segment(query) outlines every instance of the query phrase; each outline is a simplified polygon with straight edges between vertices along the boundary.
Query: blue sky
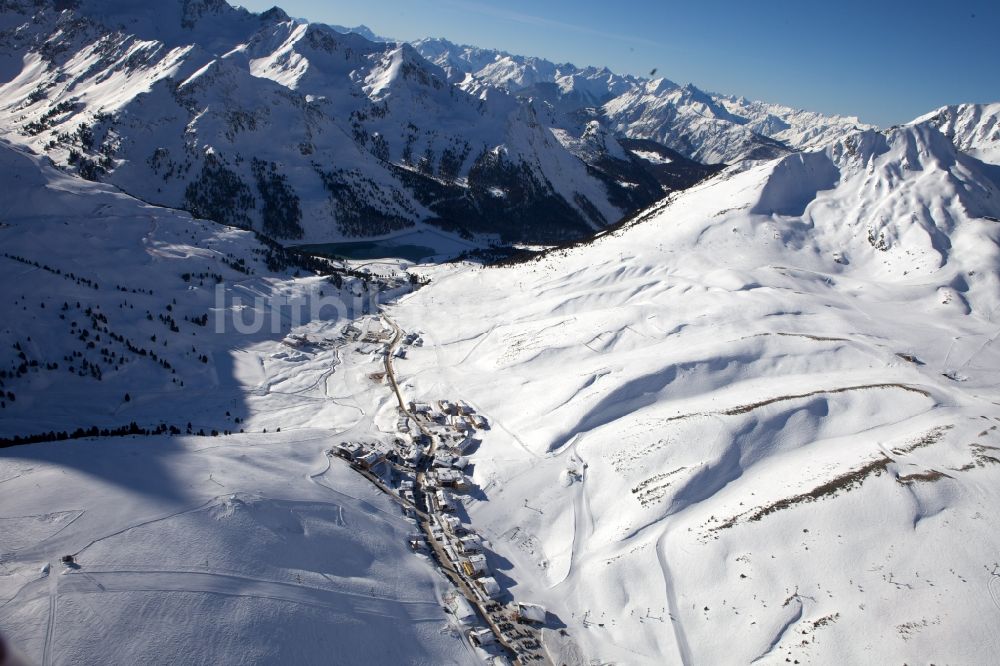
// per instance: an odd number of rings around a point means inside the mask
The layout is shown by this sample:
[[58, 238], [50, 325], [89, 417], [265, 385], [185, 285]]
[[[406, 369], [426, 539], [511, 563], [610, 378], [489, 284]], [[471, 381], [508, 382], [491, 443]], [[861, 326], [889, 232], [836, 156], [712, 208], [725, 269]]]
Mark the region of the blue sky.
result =
[[943, 2], [883, 0], [824, 2], [773, 0], [758, 2], [644, 0], [635, 2], [546, 0], [540, 1], [379, 0], [367, 3], [332, 0], [231, 0], [258, 12], [277, 3], [291, 15], [317, 21], [351, 26], [364, 23], [381, 35], [406, 40], [428, 36], [582, 65], [605, 65], [617, 72], [646, 75], [656, 67], [659, 75], [711, 91], [739, 95], [829, 113], [858, 115], [862, 120], [884, 126], [907, 121], [946, 103], [1000, 101], [1000, 1], [984, 0]]

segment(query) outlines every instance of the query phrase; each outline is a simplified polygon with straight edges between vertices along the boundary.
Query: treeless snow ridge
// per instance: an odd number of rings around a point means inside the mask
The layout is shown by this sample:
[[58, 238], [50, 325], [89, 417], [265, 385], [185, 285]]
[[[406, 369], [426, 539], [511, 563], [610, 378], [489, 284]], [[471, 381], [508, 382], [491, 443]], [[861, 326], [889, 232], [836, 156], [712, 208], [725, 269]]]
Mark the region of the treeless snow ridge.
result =
[[468, 264], [426, 270], [433, 283], [390, 309], [402, 327], [421, 330], [426, 345], [395, 365], [404, 389], [420, 399], [461, 395], [494, 423], [476, 456], [474, 477], [486, 497], [468, 508], [473, 522], [512, 564], [513, 594], [546, 604], [564, 620], [589, 658], [622, 663], [987, 663], [996, 649], [991, 633], [1000, 609], [989, 590], [998, 569], [996, 525], [1000, 444], [998, 237], [1000, 188], [994, 168], [961, 153], [932, 126], [852, 134], [818, 152], [794, 155], [743, 172], [733, 169], [675, 197], [622, 231], [512, 268], [484, 269]]

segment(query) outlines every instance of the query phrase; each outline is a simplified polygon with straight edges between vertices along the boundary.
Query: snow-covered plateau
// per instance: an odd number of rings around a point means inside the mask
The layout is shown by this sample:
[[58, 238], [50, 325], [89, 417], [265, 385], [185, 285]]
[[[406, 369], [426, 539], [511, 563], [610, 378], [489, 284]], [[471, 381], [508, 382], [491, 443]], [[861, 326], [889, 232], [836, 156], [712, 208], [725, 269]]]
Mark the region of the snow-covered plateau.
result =
[[[0, 167], [6, 184], [0, 207], [0, 634], [31, 664], [773, 664], [994, 664], [1000, 599], [1000, 214], [1000, 128], [996, 103], [949, 106], [888, 130], [680, 86], [430, 40], [404, 46], [291, 19], [278, 9], [257, 15], [215, 1], [0, 2]], [[366, 238], [444, 237], [453, 249], [509, 236], [547, 242], [471, 252], [465, 261], [335, 260], [299, 253], [272, 239], [293, 217], [303, 234], [282, 237], [283, 244]], [[472, 235], [434, 219], [431, 200], [465, 202], [450, 210], [483, 212]], [[615, 197], [619, 190], [662, 191], [649, 206]], [[429, 150], [439, 162], [447, 145], [456, 149], [443, 171], [417, 162]], [[537, 235], [523, 234], [546, 211], [562, 218]], [[467, 127], [486, 152], [452, 143]]]

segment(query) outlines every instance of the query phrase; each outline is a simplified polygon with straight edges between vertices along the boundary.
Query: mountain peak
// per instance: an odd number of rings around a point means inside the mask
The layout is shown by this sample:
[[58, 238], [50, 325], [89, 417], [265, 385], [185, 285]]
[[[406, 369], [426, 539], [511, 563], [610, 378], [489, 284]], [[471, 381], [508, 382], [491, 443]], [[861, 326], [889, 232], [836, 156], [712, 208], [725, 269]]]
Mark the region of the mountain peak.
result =
[[417, 83], [421, 87], [441, 90], [447, 86], [447, 76], [441, 68], [429, 62], [421, 56], [413, 46], [407, 43], [400, 43], [383, 56], [380, 67], [376, 68], [365, 79], [365, 90], [372, 99], [384, 97], [392, 88], [402, 85], [408, 81]]
[[277, 6], [273, 6], [273, 7], [263, 12], [259, 15], [262, 22], [273, 22], [277, 23], [292, 20], [284, 10]]
[[644, 93], [648, 95], [660, 95], [669, 92], [678, 88], [677, 84], [665, 78], [662, 77], [646, 81]]
[[352, 27], [330, 24], [329, 27], [338, 32], [344, 34], [354, 34], [359, 35], [372, 42], [396, 42], [394, 39], [378, 35], [366, 25], [362, 24]]

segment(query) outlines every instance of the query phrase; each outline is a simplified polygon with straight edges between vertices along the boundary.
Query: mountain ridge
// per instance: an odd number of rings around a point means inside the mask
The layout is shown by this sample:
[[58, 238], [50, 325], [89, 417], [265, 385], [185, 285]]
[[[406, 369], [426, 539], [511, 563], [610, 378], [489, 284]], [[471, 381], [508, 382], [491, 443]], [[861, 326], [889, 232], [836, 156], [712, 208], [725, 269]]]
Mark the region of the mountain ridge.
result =
[[799, 149], [812, 147], [855, 129], [871, 128], [855, 117], [827, 116], [781, 105], [747, 100], [743, 97], [704, 92], [690, 83], [681, 85], [664, 78], [655, 79], [615, 74], [605, 67], [578, 67], [569, 63], [555, 63], [541, 58], [516, 55], [503, 51], [456, 44], [442, 38], [416, 40], [415, 45], [427, 59], [447, 68], [451, 80], [471, 90], [484, 83], [526, 96], [545, 93], [538, 88], [552, 83], [559, 91], [560, 107], [563, 112], [577, 111], [589, 105], [597, 108], [609, 128], [629, 138], [655, 140], [693, 159], [707, 163], [734, 162], [743, 159], [768, 159]]
[[[455, 83], [453, 74], [419, 55], [419, 47], [372, 41], [357, 33], [342, 34], [330, 26], [303, 22], [276, 8], [257, 15], [216, 0], [179, 0], [153, 5], [128, 0], [45, 3], [7, 0], [0, 21], [5, 43], [0, 50], [0, 114], [10, 139], [30, 146], [85, 177], [111, 182], [146, 200], [194, 211], [225, 223], [250, 226], [289, 243], [384, 237], [434, 227], [482, 243], [498, 240], [553, 243], [586, 236], [709, 174], [714, 169], [675, 168], [661, 158], [653, 162], [622, 148], [616, 137], [630, 134], [629, 126], [674, 124], [668, 133], [630, 132], [704, 162], [719, 157], [769, 157], [789, 152], [782, 142], [763, 138], [738, 123], [724, 104], [692, 87], [682, 88], [664, 80], [643, 87], [654, 96], [614, 115], [590, 106], [615, 92], [626, 95], [640, 83], [602, 68], [567, 69], [561, 78], [531, 74], [546, 61], [510, 56], [509, 64], [531, 76], [531, 96], [509, 91], [510, 73], [497, 68], [494, 83], [472, 79]], [[684, 97], [686, 108], [708, 108], [716, 119], [670, 116], [656, 92]], [[733, 136], [713, 136], [721, 127]]]
[[[7, 137], [43, 152], [87, 178], [110, 181], [143, 199], [208, 215], [223, 223], [254, 227], [286, 242], [386, 236], [409, 230], [438, 227], [462, 236], [548, 242], [586, 235], [659, 198], [666, 191], [645, 171], [644, 161], [619, 151], [613, 161], [601, 159], [600, 174], [555, 139], [550, 130], [555, 117], [539, 105], [498, 92], [476, 96], [446, 82], [443, 72], [408, 45], [378, 43], [319, 24], [301, 23], [278, 9], [255, 15], [219, 2], [176, 1], [154, 6], [120, 0], [110, 6], [92, 2], [73, 3], [63, 12], [50, 3], [6, 3], [4, 11], [6, 78], [0, 86]], [[633, 172], [647, 181], [642, 187], [622, 180], [614, 170]]]

